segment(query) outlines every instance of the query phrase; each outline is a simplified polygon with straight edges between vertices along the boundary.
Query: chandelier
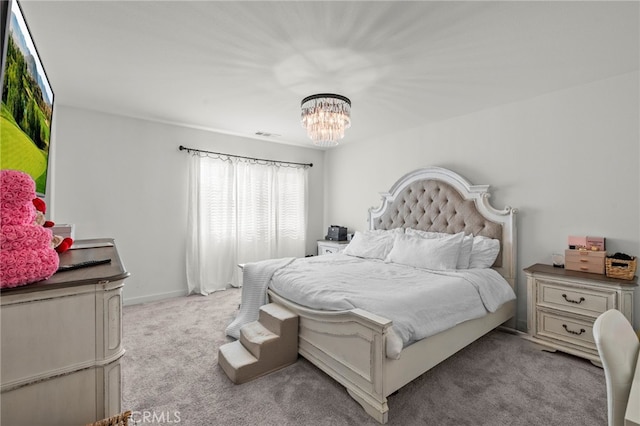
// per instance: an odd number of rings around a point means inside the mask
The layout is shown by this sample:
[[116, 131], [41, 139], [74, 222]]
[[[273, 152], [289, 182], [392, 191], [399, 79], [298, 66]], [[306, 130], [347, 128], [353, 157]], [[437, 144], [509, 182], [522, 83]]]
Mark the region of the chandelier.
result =
[[302, 125], [307, 131], [309, 137], [315, 145], [325, 147], [337, 145], [339, 140], [344, 137], [345, 130], [351, 126], [350, 112], [351, 106], [351, 101], [346, 97], [334, 94], [316, 94], [304, 98], [301, 103], [301, 121]]

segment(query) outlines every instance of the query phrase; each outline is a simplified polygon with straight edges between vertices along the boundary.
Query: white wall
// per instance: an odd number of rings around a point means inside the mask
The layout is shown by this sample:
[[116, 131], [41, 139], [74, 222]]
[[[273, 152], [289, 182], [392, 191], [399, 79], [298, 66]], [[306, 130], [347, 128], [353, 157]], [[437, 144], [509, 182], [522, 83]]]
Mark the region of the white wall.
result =
[[55, 222], [76, 224], [76, 239], [115, 237], [119, 252], [131, 276], [126, 282], [124, 293], [125, 303], [130, 304], [186, 294], [185, 259], [187, 205], [188, 153], [177, 150], [179, 145], [218, 152], [287, 161], [314, 163], [309, 172], [309, 213], [307, 254], [315, 254], [317, 239], [322, 237], [324, 178], [324, 153], [318, 150], [249, 139], [66, 107], [57, 105], [55, 122], [53, 191], [49, 213]]
[[[424, 125], [356, 144], [348, 141], [324, 154], [317, 150], [294, 147], [65, 107], [56, 106], [54, 150], [54, 188], [49, 213], [56, 223], [75, 223], [77, 238], [114, 237], [131, 276], [125, 288], [125, 301], [129, 304], [186, 293], [184, 256], [186, 220], [187, 153], [177, 151], [178, 145], [244, 155], [314, 163], [310, 173], [310, 211], [307, 253], [315, 253], [315, 239], [322, 238], [329, 224], [340, 224], [354, 230], [366, 229], [367, 208], [380, 205], [379, 192], [388, 190], [398, 177], [419, 167], [436, 166], [450, 168], [476, 184], [492, 184], [492, 203], [499, 208], [508, 205], [518, 208], [518, 269], [538, 262], [550, 263], [550, 253], [564, 250], [567, 235], [606, 236], [608, 250], [640, 255], [640, 219], [639, 76], [636, 72], [434, 124]], [[519, 276], [518, 328], [526, 329], [526, 290], [523, 272]], [[640, 327], [640, 290], [635, 299], [635, 327]]]
[[[379, 192], [388, 190], [398, 177], [412, 170], [428, 166], [440, 166], [454, 170], [475, 184], [491, 184], [492, 205], [498, 208], [508, 205], [518, 208], [518, 269], [537, 263], [551, 263], [550, 253], [564, 251], [568, 235], [606, 236], [608, 251], [640, 255], [640, 193], [639, 74], [635, 72], [613, 78], [433, 124], [420, 126], [360, 143], [345, 143], [328, 152], [326, 159], [327, 175], [325, 224], [340, 224], [354, 230], [367, 229], [367, 209], [380, 204]], [[518, 282], [518, 328], [526, 331], [526, 283], [524, 273], [520, 272]], [[635, 297], [635, 328], [640, 327], [640, 290]]]

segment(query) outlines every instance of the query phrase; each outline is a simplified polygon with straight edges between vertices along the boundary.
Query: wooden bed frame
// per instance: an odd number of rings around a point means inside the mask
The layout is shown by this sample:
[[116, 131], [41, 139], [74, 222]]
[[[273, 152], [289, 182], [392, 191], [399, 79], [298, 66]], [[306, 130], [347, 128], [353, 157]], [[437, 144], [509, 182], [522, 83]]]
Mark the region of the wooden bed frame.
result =
[[[467, 321], [447, 330], [412, 344], [403, 349], [398, 360], [386, 357], [387, 334], [392, 324], [390, 320], [360, 309], [345, 311], [322, 311], [307, 308], [289, 301], [269, 290], [269, 300], [285, 306], [299, 315], [299, 354], [346, 387], [349, 394], [377, 421], [384, 424], [388, 419], [387, 396], [493, 329], [508, 321], [513, 328], [516, 301], [505, 304], [495, 312], [478, 319]], [[500, 233], [501, 251], [494, 266], [516, 291], [516, 242], [515, 209], [508, 207], [498, 211], [489, 204], [489, 185], [472, 185], [464, 178], [449, 170], [435, 167], [414, 171], [404, 176], [394, 184], [389, 192], [382, 194], [382, 206], [369, 210], [369, 229], [389, 229], [397, 227], [410, 227], [424, 230], [455, 233], [461, 230], [478, 235]], [[460, 209], [468, 212], [463, 221], [455, 213]], [[450, 200], [436, 194], [447, 193]]]

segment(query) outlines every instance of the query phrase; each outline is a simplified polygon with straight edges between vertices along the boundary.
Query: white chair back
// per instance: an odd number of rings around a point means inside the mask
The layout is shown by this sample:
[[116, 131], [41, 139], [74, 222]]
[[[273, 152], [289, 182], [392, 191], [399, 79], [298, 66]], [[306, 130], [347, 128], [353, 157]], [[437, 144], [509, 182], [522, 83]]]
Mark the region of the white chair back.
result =
[[594, 322], [593, 333], [598, 351], [604, 368], [607, 390], [608, 426], [623, 426], [624, 418], [640, 346], [640, 342], [627, 318], [619, 310], [611, 309], [601, 314]]

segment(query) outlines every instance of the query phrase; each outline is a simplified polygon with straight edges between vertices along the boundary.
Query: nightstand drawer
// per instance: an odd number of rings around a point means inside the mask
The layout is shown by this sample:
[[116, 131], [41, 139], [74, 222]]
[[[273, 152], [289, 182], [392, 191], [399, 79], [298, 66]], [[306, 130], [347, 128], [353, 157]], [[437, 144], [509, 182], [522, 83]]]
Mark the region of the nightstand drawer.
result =
[[337, 253], [340, 251], [339, 247], [323, 245], [324, 244], [319, 244], [318, 247], [318, 255], [331, 254]]
[[559, 286], [540, 280], [538, 288], [538, 305], [541, 305], [589, 316], [595, 318], [605, 311], [616, 307], [616, 294], [615, 290], [607, 291], [601, 291], [594, 289], [586, 289], [578, 288], [566, 285]]
[[317, 242], [317, 247], [318, 255], [322, 255], [340, 253], [345, 249], [348, 244], [348, 241], [335, 241], [321, 240]]
[[593, 334], [593, 322], [590, 321], [566, 317], [561, 314], [542, 311], [538, 311], [538, 333], [543, 336], [563, 341], [594, 350], [597, 350]]

